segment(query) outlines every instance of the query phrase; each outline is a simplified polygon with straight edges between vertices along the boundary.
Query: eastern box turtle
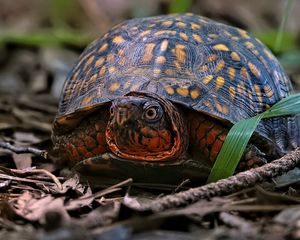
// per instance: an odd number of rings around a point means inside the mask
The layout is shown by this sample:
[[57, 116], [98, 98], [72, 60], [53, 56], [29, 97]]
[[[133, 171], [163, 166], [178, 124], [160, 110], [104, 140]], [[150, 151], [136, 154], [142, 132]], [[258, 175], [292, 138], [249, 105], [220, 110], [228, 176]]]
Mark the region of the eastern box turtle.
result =
[[[102, 37], [91, 43], [82, 54], [66, 81], [62, 93], [52, 136], [55, 148], [59, 152], [62, 159], [72, 165], [77, 165], [103, 179], [133, 177], [140, 182], [176, 184], [185, 178], [196, 179], [206, 178], [213, 162], [218, 154], [230, 126], [240, 120], [257, 115], [291, 93], [292, 89], [290, 81], [274, 56], [262, 43], [246, 31], [191, 14], [152, 17], [130, 20], [117, 25]], [[300, 121], [295, 117], [264, 119], [259, 125], [245, 156], [249, 153], [255, 159], [256, 153], [260, 160], [264, 153], [266, 159], [277, 157], [299, 145], [300, 140]]]

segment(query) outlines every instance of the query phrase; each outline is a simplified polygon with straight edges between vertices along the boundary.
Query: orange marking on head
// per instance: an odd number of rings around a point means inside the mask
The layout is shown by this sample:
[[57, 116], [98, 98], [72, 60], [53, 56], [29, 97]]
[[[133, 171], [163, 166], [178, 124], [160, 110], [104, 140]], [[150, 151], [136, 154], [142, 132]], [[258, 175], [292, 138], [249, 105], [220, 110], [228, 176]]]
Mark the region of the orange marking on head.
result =
[[223, 144], [223, 140], [222, 142], [221, 140], [217, 138], [214, 143], [211, 149], [210, 156], [210, 160], [214, 161], [215, 160], [217, 156], [220, 151]]
[[153, 56], [153, 50], [155, 46], [155, 44], [153, 43], [148, 43], [147, 45], [146, 43], [144, 54], [142, 60], [143, 63], [147, 63], [150, 62]]
[[113, 44], [114, 43], [117, 44], [121, 44], [125, 41], [123, 37], [120, 35], [115, 37], [112, 39]]
[[203, 39], [199, 36], [201, 35], [196, 34], [192, 34], [193, 39], [197, 42], [199, 43], [203, 42]]
[[226, 61], [222, 60], [218, 62], [214, 70], [216, 74], [217, 73], [220, 72], [224, 67], [225, 66], [225, 62]]
[[261, 72], [260, 74], [260, 70], [255, 66], [257, 65], [252, 64], [254, 63], [248, 62], [248, 66], [253, 75], [257, 78], [260, 78]]
[[230, 57], [231, 55], [232, 60], [236, 61], [240, 61], [240, 56], [235, 52], [231, 52]]

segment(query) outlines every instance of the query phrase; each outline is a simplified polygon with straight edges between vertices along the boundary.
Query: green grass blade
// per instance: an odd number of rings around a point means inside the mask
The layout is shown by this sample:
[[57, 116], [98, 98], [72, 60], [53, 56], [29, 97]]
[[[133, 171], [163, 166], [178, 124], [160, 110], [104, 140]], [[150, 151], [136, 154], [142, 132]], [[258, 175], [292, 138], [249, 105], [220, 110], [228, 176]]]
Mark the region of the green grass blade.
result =
[[227, 177], [232, 176], [240, 160], [249, 141], [259, 122], [263, 118], [276, 117], [285, 115], [296, 114], [300, 114], [300, 94], [295, 94], [283, 99], [277, 103], [273, 105], [270, 109], [258, 115], [248, 119], [242, 120], [234, 125], [230, 130], [226, 138], [219, 154], [215, 162], [210, 174], [208, 178], [208, 182], [213, 182]]

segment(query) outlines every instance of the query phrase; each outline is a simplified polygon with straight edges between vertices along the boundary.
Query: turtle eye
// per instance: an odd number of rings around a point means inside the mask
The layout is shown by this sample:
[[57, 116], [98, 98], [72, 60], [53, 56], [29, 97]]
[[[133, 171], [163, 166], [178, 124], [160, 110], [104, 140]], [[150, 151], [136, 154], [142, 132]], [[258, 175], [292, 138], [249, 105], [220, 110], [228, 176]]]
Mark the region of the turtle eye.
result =
[[114, 112], [114, 108], [112, 107], [110, 107], [110, 115], [113, 116], [115, 111]]
[[160, 118], [162, 114], [160, 110], [160, 107], [158, 106], [150, 106], [152, 107], [148, 107], [144, 112], [144, 118], [151, 121], [156, 120]]

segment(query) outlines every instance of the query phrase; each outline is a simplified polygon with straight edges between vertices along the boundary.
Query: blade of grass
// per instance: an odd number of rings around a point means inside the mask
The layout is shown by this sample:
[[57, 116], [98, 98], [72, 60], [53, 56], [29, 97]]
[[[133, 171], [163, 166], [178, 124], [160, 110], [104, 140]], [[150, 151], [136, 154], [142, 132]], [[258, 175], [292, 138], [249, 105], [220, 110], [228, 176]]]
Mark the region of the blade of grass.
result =
[[285, 98], [275, 104], [268, 110], [249, 119], [242, 120], [234, 125], [230, 130], [226, 138], [219, 154], [215, 162], [210, 174], [208, 178], [208, 182], [214, 182], [221, 179], [231, 176], [234, 172], [241, 158], [248, 143], [260, 120], [264, 118], [277, 117], [281, 116], [288, 115], [300, 114], [300, 93], [298, 93]]
[[286, 4], [285, 6], [284, 13], [279, 29], [276, 39], [275, 44], [274, 50], [275, 52], [279, 52], [281, 50], [283, 35], [283, 33], [286, 27], [287, 20], [292, 8], [293, 2], [293, 0], [286, 0]]

